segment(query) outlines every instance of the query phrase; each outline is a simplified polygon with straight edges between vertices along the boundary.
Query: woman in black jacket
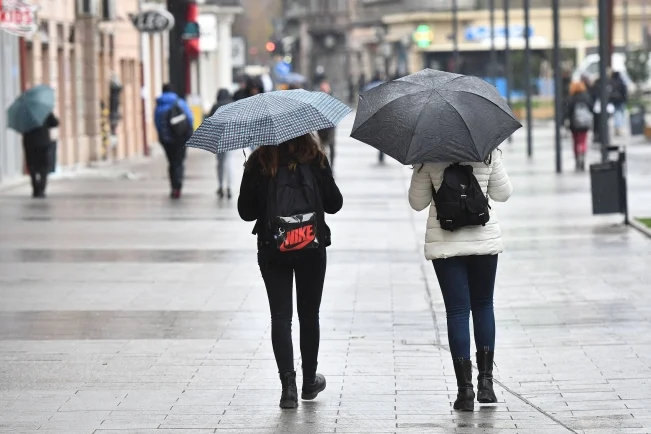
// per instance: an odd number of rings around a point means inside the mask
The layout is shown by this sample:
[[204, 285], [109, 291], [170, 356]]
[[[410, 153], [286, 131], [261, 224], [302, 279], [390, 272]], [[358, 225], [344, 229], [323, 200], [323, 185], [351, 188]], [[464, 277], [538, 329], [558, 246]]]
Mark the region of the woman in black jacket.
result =
[[[293, 312], [292, 294], [294, 276], [296, 280], [297, 306], [300, 326], [300, 344], [303, 374], [302, 399], [313, 400], [326, 386], [325, 378], [316, 372], [320, 337], [319, 312], [326, 270], [326, 247], [330, 245], [330, 228], [325, 224], [324, 213], [333, 214], [341, 210], [343, 198], [334, 180], [327, 158], [320, 148], [318, 140], [313, 134], [307, 134], [276, 146], [263, 146], [253, 152], [246, 163], [238, 203], [238, 210], [243, 221], [256, 221], [253, 232], [258, 237], [258, 262], [266, 288], [270, 306], [272, 325], [272, 343], [282, 385], [280, 408], [296, 408], [298, 404], [291, 329]], [[309, 182], [303, 172], [311, 173], [320, 204], [316, 205], [316, 234], [317, 248], [294, 251], [283, 251], [282, 246], [278, 246], [271, 220], [268, 216], [268, 199], [271, 191], [279, 192], [277, 178], [280, 171], [291, 176], [303, 176], [303, 182]]]
[[27, 169], [30, 174], [34, 198], [44, 198], [47, 181], [47, 177], [52, 164], [51, 159], [54, 145], [51, 140], [49, 129], [58, 127], [59, 123], [58, 119], [51, 112], [42, 126], [23, 134], [23, 144]]

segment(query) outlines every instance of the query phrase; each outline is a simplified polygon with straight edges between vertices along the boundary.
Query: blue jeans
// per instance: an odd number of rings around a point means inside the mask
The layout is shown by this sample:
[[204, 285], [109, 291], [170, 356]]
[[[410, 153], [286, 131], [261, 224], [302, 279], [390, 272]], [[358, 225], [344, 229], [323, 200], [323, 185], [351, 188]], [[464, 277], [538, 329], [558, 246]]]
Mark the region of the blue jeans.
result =
[[614, 125], [616, 129], [620, 129], [624, 127], [625, 121], [625, 104], [623, 103], [616, 103], [618, 104], [614, 104], [615, 109], [614, 118]]
[[495, 321], [493, 303], [494, 288], [498, 255], [483, 255], [481, 256], [464, 256], [433, 260], [434, 267], [442, 292], [446, 309], [449, 344], [453, 359], [470, 359], [470, 346], [469, 315], [472, 310], [473, 317], [475, 342], [477, 349], [487, 349], [493, 352], [495, 344]]

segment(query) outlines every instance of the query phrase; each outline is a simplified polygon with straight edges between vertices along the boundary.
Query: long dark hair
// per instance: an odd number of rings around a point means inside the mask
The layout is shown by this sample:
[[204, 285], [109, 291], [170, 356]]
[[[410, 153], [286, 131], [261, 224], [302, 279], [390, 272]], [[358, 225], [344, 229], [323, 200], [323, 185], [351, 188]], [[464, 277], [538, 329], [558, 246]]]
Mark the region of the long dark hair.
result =
[[311, 162], [317, 159], [321, 167], [325, 167], [326, 157], [322, 149], [318, 138], [309, 133], [285, 142], [277, 146], [262, 146], [255, 150], [250, 156], [245, 165], [245, 171], [255, 170], [259, 170], [263, 176], [275, 177], [277, 172], [281, 156], [288, 159], [288, 166], [291, 170], [295, 170], [297, 165]]

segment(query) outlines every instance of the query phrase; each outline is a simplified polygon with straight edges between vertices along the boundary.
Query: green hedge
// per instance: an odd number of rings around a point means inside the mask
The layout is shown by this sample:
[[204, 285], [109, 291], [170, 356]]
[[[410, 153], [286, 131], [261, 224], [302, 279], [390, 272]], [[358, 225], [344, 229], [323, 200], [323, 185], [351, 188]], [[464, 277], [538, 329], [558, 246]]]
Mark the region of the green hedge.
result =
[[638, 218], [637, 220], [641, 223], [647, 226], [647, 227], [651, 228], [651, 218]]

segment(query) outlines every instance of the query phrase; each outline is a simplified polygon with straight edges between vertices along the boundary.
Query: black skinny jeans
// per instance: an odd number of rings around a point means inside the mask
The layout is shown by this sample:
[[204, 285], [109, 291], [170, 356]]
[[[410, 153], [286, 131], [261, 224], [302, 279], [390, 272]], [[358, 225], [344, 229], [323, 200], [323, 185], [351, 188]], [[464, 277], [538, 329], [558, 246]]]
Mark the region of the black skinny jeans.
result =
[[47, 177], [50, 170], [50, 160], [52, 150], [47, 146], [40, 147], [30, 146], [24, 146], [26, 165], [30, 175], [33, 192], [34, 195], [41, 195], [45, 193], [47, 182]]
[[165, 144], [163, 145], [169, 165], [168, 170], [171, 187], [173, 189], [181, 189], [182, 187], [184, 175], [184, 163], [186, 155], [186, 148], [184, 143], [177, 143], [173, 144]]
[[316, 372], [320, 337], [319, 314], [327, 263], [327, 258], [325, 248], [301, 252], [282, 253], [259, 251], [258, 261], [267, 292], [271, 313], [272, 335], [272, 344], [279, 373], [294, 371], [294, 363], [292, 337], [293, 297], [293, 280], [296, 279], [297, 308], [300, 325], [300, 346], [304, 378], [312, 378]]

